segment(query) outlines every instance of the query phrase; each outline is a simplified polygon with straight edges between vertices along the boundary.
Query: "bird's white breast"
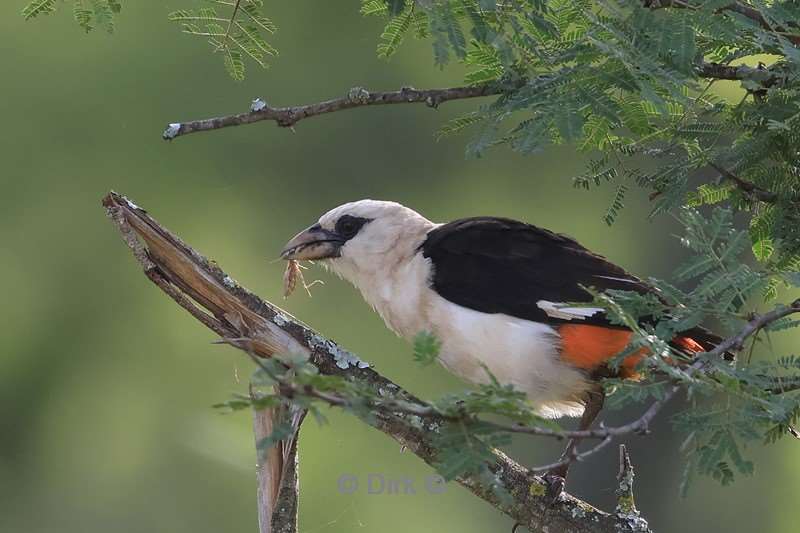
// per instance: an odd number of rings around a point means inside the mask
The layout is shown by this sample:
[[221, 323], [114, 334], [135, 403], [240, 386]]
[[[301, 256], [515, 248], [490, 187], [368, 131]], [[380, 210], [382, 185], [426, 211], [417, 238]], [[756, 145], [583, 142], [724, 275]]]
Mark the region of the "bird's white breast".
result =
[[366, 299], [377, 311], [391, 330], [409, 340], [422, 331], [430, 331], [443, 343], [439, 360], [448, 370], [468, 381], [475, 383], [486, 383], [490, 381], [486, 368], [502, 383], [509, 383], [526, 393], [531, 402], [546, 416], [579, 416], [583, 409], [579, 399], [588, 386], [585, 374], [562, 361], [558, 355], [560, 337], [557, 332], [547, 324], [521, 319], [503, 314], [488, 314], [460, 306], [441, 297], [430, 287], [431, 261], [416, 253], [411, 259], [401, 262], [389, 272], [384, 272], [370, 280], [359, 279], [356, 284]]

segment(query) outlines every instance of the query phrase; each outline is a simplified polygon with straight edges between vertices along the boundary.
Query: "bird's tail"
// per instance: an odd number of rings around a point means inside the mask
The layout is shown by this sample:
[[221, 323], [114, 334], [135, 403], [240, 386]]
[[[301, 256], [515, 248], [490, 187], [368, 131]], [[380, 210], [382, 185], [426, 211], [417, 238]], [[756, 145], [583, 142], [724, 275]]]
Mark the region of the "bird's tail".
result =
[[[697, 326], [682, 333], [673, 339], [672, 345], [680, 350], [690, 357], [702, 352], [708, 352], [716, 348], [724, 340], [719, 336], [701, 326]], [[735, 355], [733, 352], [727, 351], [722, 354], [725, 360], [730, 361], [734, 361]]]

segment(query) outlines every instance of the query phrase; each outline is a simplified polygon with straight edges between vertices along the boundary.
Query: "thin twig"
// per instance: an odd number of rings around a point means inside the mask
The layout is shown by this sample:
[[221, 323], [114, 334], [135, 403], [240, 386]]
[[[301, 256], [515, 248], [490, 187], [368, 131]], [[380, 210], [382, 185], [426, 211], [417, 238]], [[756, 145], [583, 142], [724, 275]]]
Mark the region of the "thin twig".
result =
[[349, 90], [346, 96], [316, 103], [289, 107], [272, 107], [262, 100], [256, 99], [248, 112], [227, 116], [169, 124], [162, 136], [167, 141], [186, 134], [248, 124], [261, 121], [275, 121], [280, 127], [291, 127], [301, 120], [308, 118], [338, 111], [360, 107], [397, 104], [424, 103], [429, 107], [434, 108], [447, 101], [497, 95], [521, 87], [524, 83], [524, 79], [509, 85], [494, 83], [436, 89], [419, 90], [412, 87], [405, 87], [395, 91], [371, 92], [361, 87], [355, 87]]
[[541, 473], [545, 473], [552, 470], [575, 462], [579, 462], [583, 460], [587, 457], [596, 453], [604, 448], [613, 441], [613, 436], [608, 435], [599, 443], [585, 452], [578, 453], [576, 449], [571, 450], [571, 453], [566, 457], [556, 462], [549, 464], [530, 468], [531, 472]]
[[234, 22], [238, 13], [240, 6], [241, 0], [236, 0], [231, 17], [228, 22], [227, 28], [223, 39], [222, 46], [225, 46], [230, 35], [231, 29]]

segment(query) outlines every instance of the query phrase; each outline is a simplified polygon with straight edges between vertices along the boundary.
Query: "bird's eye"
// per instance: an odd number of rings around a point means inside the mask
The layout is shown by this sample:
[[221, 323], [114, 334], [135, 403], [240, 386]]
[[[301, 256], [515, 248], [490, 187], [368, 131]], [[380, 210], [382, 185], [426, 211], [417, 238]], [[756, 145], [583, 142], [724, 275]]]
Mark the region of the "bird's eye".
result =
[[346, 239], [350, 239], [356, 235], [364, 224], [368, 221], [367, 219], [345, 215], [336, 222], [336, 232]]
[[352, 221], [346, 221], [341, 225], [342, 233], [346, 236], [350, 236], [355, 234], [357, 229], [356, 224]]

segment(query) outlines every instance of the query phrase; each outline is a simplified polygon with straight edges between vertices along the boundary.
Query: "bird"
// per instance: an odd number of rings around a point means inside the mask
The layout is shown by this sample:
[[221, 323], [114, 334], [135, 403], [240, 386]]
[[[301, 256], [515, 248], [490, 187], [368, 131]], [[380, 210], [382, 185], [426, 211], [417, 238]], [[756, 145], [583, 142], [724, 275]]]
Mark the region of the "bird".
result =
[[[509, 218], [482, 215], [439, 224], [396, 202], [367, 199], [341, 204], [322, 215], [318, 221], [292, 238], [281, 251], [282, 259], [316, 261], [355, 286], [392, 332], [410, 341], [422, 332], [434, 335], [441, 346], [437, 360], [449, 371], [470, 383], [488, 383], [493, 378], [524, 393], [535, 411], [543, 417], [580, 417], [579, 429], [589, 429], [603, 406], [604, 395], [600, 379], [609, 375], [608, 362], [626, 348], [634, 333], [610, 320], [603, 308], [591, 306], [593, 296], [585, 287], [601, 291], [613, 289], [657, 294], [657, 289], [565, 235]], [[699, 325], [672, 339], [673, 348], [690, 356], [711, 349], [721, 340]], [[635, 378], [637, 365], [646, 354], [642, 350], [624, 359], [616, 374], [621, 378]], [[548, 475], [559, 493], [570, 464], [567, 460]], [[573, 452], [576, 441], [569, 442], [562, 458]]]

